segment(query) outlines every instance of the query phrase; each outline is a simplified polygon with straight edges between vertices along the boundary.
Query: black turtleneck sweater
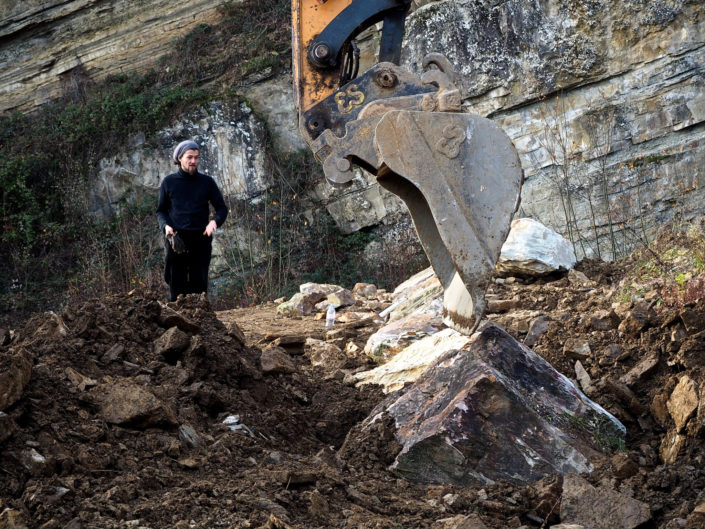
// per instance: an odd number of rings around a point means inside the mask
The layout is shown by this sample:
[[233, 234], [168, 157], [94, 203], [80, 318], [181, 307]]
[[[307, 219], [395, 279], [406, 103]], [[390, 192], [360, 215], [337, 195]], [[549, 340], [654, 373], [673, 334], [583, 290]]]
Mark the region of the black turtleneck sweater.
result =
[[219, 227], [223, 224], [226, 219], [228, 211], [222, 195], [213, 178], [197, 172], [193, 176], [179, 168], [178, 172], [168, 175], [161, 184], [158, 205], [156, 213], [161, 231], [164, 232], [165, 226], [169, 225], [176, 231], [182, 230], [203, 231], [209, 222], [209, 202], [213, 207], [215, 211], [214, 219]]

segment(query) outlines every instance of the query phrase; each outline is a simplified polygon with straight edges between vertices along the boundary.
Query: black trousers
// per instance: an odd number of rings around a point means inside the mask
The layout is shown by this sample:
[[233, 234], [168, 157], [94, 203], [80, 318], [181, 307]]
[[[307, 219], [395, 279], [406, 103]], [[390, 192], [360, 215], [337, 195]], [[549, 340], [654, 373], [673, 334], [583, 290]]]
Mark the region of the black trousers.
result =
[[182, 230], [177, 233], [184, 241], [187, 251], [180, 254], [175, 253], [168, 241], [164, 237], [166, 253], [164, 278], [169, 286], [169, 301], [175, 301], [179, 294], [202, 293], [208, 291], [208, 273], [212, 249], [212, 238], [199, 231], [186, 231]]

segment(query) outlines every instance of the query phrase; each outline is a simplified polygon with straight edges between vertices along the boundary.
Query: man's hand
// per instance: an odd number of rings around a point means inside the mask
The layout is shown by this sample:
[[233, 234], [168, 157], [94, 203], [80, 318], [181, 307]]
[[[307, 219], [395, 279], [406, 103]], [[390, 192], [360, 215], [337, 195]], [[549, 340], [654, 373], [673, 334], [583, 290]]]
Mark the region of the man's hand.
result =
[[168, 225], [165, 225], [165, 235], [174, 235], [174, 231], [172, 227]]
[[211, 220], [207, 226], [204, 232], [204, 235], [211, 236], [213, 235], [217, 228], [217, 224], [215, 220]]

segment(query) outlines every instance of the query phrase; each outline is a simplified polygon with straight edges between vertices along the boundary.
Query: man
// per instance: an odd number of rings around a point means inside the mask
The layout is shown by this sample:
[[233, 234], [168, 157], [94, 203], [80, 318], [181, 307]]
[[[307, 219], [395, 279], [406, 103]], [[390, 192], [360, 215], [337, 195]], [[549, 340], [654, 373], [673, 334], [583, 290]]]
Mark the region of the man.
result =
[[[165, 278], [170, 290], [169, 299], [174, 302], [179, 294], [208, 292], [208, 270], [211, 258], [212, 244], [212, 235], [225, 221], [228, 211], [222, 195], [213, 178], [198, 172], [200, 148], [194, 141], [188, 140], [177, 144], [171, 159], [179, 167], [178, 171], [165, 177], [161, 184], [158, 205], [156, 213], [160, 228], [166, 239]], [[213, 206], [215, 213], [211, 219], [209, 204]]]

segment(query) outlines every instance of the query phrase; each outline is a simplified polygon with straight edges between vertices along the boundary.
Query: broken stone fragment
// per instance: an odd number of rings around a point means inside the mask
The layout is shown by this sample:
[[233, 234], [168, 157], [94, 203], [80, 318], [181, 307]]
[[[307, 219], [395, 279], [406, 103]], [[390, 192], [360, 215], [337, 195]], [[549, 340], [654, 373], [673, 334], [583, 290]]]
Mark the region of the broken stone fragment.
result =
[[690, 421], [688, 428], [689, 435], [696, 437], [701, 437], [705, 431], [705, 385], [701, 385], [699, 389], [699, 403], [695, 421]]
[[0, 514], [0, 528], [5, 529], [27, 529], [27, 526], [25, 522], [25, 517], [21, 511], [9, 508], [4, 508]]
[[697, 504], [691, 513], [687, 518], [684, 526], [688, 528], [705, 527], [705, 502]]
[[296, 367], [290, 355], [283, 348], [275, 346], [271, 346], [263, 349], [260, 360], [263, 374], [292, 373], [296, 371]]
[[522, 343], [527, 347], [532, 348], [543, 334], [548, 330], [550, 318], [542, 315], [537, 317], [531, 321], [529, 329], [527, 334]]
[[591, 529], [633, 529], [650, 520], [651, 512], [647, 504], [603, 486], [595, 487], [578, 475], [569, 474], [564, 477], [562, 498], [560, 509], [561, 522], [578, 524]]
[[697, 333], [705, 328], [705, 314], [702, 310], [684, 309], [680, 314], [680, 318], [687, 332], [691, 334]]
[[590, 376], [584, 368], [581, 362], [578, 360], [575, 365], [575, 369], [576, 377], [583, 391], [587, 393], [592, 389], [592, 382]]
[[102, 363], [108, 364], [119, 359], [125, 350], [124, 346], [121, 344], [114, 344], [106, 353], [102, 355], [100, 359]]
[[687, 338], [680, 347], [674, 361], [688, 369], [696, 369], [705, 367], [705, 331], [702, 331]]
[[323, 299], [329, 294], [337, 291], [343, 288], [339, 285], [331, 284], [325, 284], [309, 282], [299, 285], [299, 292], [306, 295], [313, 294]]
[[639, 470], [639, 466], [626, 452], [618, 452], [612, 456], [611, 461], [614, 468], [615, 477], [618, 479], [626, 479], [636, 474]]
[[636, 365], [620, 378], [620, 381], [630, 387], [644, 380], [655, 370], [659, 363], [659, 355], [658, 351], [653, 351], [640, 360]]
[[308, 511], [309, 515], [317, 519], [330, 519], [330, 506], [326, 497], [317, 490], [314, 490], [307, 495], [309, 503]]
[[65, 338], [69, 335], [69, 330], [60, 316], [50, 310], [49, 312], [44, 313], [45, 318], [42, 322], [36, 329], [33, 334], [33, 340], [61, 340]]
[[347, 323], [360, 320], [361, 318], [360, 313], [354, 312], [346, 312], [337, 316], [337, 323]]
[[34, 477], [38, 477], [46, 474], [48, 469], [47, 464], [47, 459], [33, 448], [23, 451], [20, 456], [20, 462], [25, 469]]
[[659, 452], [662, 461], [666, 464], [671, 464], [675, 463], [682, 448], [685, 445], [686, 437], [680, 434], [675, 430], [671, 430], [666, 434], [661, 443], [659, 448]]
[[228, 335], [238, 340], [241, 344], [245, 345], [246, 341], [246, 337], [245, 337], [244, 333], [238, 324], [234, 321], [228, 321], [225, 325], [226, 331]]
[[192, 448], [197, 447], [200, 443], [200, 438], [194, 428], [187, 424], [184, 424], [179, 427], [178, 432], [178, 436], [180, 441], [184, 443], [187, 447]]
[[0, 372], [0, 411], [7, 409], [19, 400], [25, 387], [29, 382], [31, 376], [33, 363], [29, 352], [23, 348], [16, 349], [18, 350], [8, 352], [0, 351], [0, 355], [3, 356], [1, 365], [5, 366], [10, 365]]
[[599, 310], [589, 317], [589, 324], [594, 330], [605, 331], [616, 329], [620, 323], [619, 318], [613, 310]]
[[637, 304], [630, 310], [626, 314], [624, 318], [618, 327], [619, 333], [629, 336], [635, 337], [651, 324], [653, 312], [648, 303], [642, 302]]
[[315, 305], [326, 297], [322, 292], [302, 293], [301, 292], [295, 294], [287, 301], [277, 306], [277, 314], [287, 317], [301, 317], [311, 315], [314, 311]]
[[687, 422], [694, 414], [698, 408], [699, 402], [698, 393], [698, 389], [695, 382], [687, 375], [683, 375], [676, 386], [667, 402], [667, 408], [675, 423], [676, 430], [679, 434], [685, 427]]
[[437, 521], [437, 524], [443, 524], [437, 529], [487, 529], [487, 527], [477, 514], [474, 513], [469, 515], [457, 515], [451, 518], [442, 519]]
[[370, 384], [381, 385], [385, 394], [402, 388], [407, 384], [415, 381], [422, 375], [435, 360], [448, 351], [461, 349], [470, 343], [471, 338], [452, 329], [443, 329], [437, 333], [412, 343], [394, 356], [387, 362], [371, 370], [358, 373], [354, 375], [359, 385]]
[[174, 326], [163, 333], [154, 343], [154, 352], [162, 356], [168, 360], [175, 360], [183, 352], [188, 348], [191, 343], [191, 337], [176, 326]]
[[67, 367], [65, 372], [69, 380], [74, 386], [81, 391], [85, 391], [86, 389], [97, 385], [97, 381], [89, 377], [83, 375], [78, 372], [71, 367]]
[[571, 268], [568, 272], [567, 277], [571, 285], [576, 288], [589, 289], [594, 288], [598, 285], [596, 282], [591, 280], [582, 272]]
[[341, 289], [327, 295], [326, 299], [328, 303], [333, 305], [337, 309], [343, 307], [350, 306], [354, 305], [356, 301], [354, 295], [350, 290], [346, 289]]
[[518, 307], [521, 301], [517, 298], [511, 299], [488, 299], [487, 304], [487, 313], [497, 313], [506, 312], [514, 309]]
[[473, 336], [471, 343], [459, 350], [451, 350], [439, 357], [414, 383], [377, 406], [361, 426], [364, 431], [373, 426], [384, 411], [394, 420], [396, 440], [403, 446], [392, 466], [395, 472], [415, 481], [464, 485], [483, 483], [504, 479], [516, 482], [534, 481], [552, 473], [586, 472], [592, 469], [589, 458], [597, 455], [595, 437], [623, 439], [625, 430], [621, 423], [585, 396], [567, 379], [540, 357], [520, 344], [500, 328], [490, 325]]
[[667, 427], [669, 416], [667, 405], [668, 397], [667, 393], [658, 393], [653, 397], [650, 407], [651, 414], [659, 425], [663, 427]]
[[366, 283], [356, 283], [353, 288], [353, 292], [355, 295], [369, 299], [375, 299], [377, 296], [377, 288], [374, 284]]
[[429, 267], [413, 276], [398, 286], [392, 294], [393, 304], [379, 314], [382, 318], [389, 314], [389, 322], [401, 319], [413, 313], [428, 313], [436, 315], [440, 315], [442, 308], [443, 288], [433, 269]]
[[589, 343], [584, 340], [570, 338], [565, 342], [563, 350], [565, 356], [570, 359], [584, 361], [590, 358], [591, 354], [591, 349]]
[[326, 341], [309, 338], [306, 342], [304, 355], [307, 357], [313, 366], [321, 366], [330, 369], [337, 369], [344, 368], [349, 362], [349, 357], [334, 343]]
[[177, 423], [175, 414], [171, 407], [164, 403], [151, 392], [128, 379], [119, 379], [115, 380], [111, 379], [89, 390], [90, 399], [98, 406], [101, 417], [108, 423], [141, 427], [164, 426], [175, 426]]
[[8, 328], [0, 327], [0, 346], [4, 346], [10, 343], [11, 339], [11, 332]]
[[200, 327], [196, 324], [177, 311], [167, 306], [161, 307], [160, 313], [157, 318], [157, 321], [161, 327], [168, 328], [176, 326], [182, 331], [187, 333], [196, 334], [200, 332]]

